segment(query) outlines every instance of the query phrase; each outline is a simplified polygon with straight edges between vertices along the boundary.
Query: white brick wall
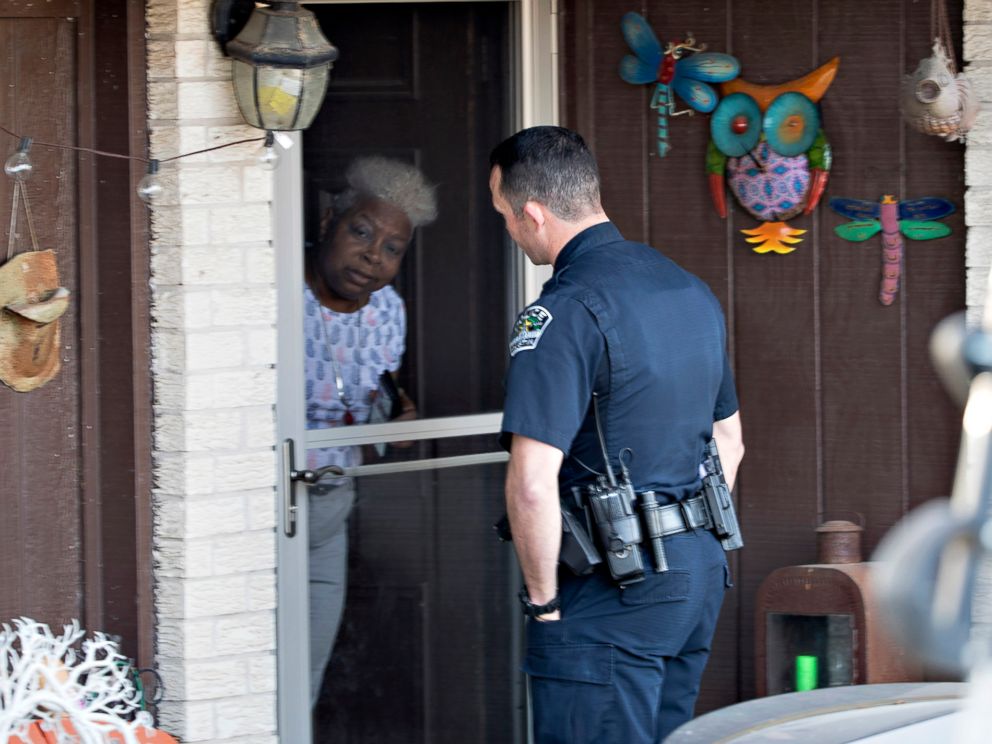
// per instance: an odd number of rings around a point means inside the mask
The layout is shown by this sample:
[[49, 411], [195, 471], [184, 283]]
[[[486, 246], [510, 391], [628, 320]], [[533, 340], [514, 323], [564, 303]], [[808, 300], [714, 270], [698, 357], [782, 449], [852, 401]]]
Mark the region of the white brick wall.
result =
[[[965, 219], [968, 230], [966, 248], [966, 299], [969, 325], [977, 325], [983, 312], [989, 272], [992, 267], [992, 4], [987, 0], [964, 0], [964, 58], [967, 64], [966, 71], [978, 92], [983, 107], [976, 124], [969, 134], [966, 152], [966, 178]], [[976, 593], [974, 614], [976, 635], [988, 637], [992, 628], [992, 566], [987, 561], [979, 578], [979, 585]]]
[[[162, 165], [161, 178], [166, 191], [152, 208], [152, 336], [155, 395], [154, 485], [157, 664], [167, 687], [160, 720], [162, 727], [185, 742], [272, 744], [276, 743], [275, 572], [275, 268], [271, 239], [271, 175], [255, 166], [256, 142], [207, 153]], [[242, 122], [232, 95], [229, 67], [209, 33], [209, 0], [147, 0], [149, 118], [152, 156], [162, 160], [173, 155], [262, 135]]]
[[967, 301], [969, 323], [979, 322], [984, 302], [989, 271], [992, 266], [992, 4], [985, 0], [965, 0], [964, 57], [967, 64], [965, 70], [977, 89], [982, 105], [982, 111], [973, 130], [969, 134], [966, 153], [966, 177], [965, 218], [968, 229], [966, 263], [967, 269]]

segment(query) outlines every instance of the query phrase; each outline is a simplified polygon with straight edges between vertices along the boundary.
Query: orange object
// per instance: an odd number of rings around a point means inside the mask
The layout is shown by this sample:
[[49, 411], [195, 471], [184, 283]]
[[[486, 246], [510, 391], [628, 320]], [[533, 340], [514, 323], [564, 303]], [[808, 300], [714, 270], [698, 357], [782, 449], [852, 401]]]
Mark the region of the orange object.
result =
[[[54, 733], [42, 731], [41, 722], [35, 722], [27, 729], [27, 740], [17, 736], [8, 737], [6, 744], [54, 744], [56, 737]], [[135, 732], [137, 740], [142, 744], [178, 744], [177, 740], [168, 734], [157, 729], [150, 729], [142, 727], [138, 727]], [[124, 738], [119, 734], [111, 733], [106, 741], [113, 742], [124, 742]], [[68, 734], [73, 735], [75, 730], [70, 721], [64, 721], [63, 725]]]
[[834, 79], [840, 61], [840, 57], [834, 57], [830, 61], [803, 77], [784, 83], [776, 85], [766, 85], [751, 83], [739, 78], [720, 85], [723, 97], [736, 92], [741, 92], [750, 96], [758, 103], [760, 110], [764, 113], [772, 101], [785, 92], [800, 92], [816, 104], [825, 94]]
[[746, 241], [754, 245], [753, 250], [758, 253], [765, 253], [773, 251], [779, 254], [786, 254], [795, 251], [793, 246], [803, 240], [797, 236], [804, 234], [806, 230], [792, 228], [785, 222], [764, 222], [756, 229], [741, 229], [742, 233], [749, 236]]

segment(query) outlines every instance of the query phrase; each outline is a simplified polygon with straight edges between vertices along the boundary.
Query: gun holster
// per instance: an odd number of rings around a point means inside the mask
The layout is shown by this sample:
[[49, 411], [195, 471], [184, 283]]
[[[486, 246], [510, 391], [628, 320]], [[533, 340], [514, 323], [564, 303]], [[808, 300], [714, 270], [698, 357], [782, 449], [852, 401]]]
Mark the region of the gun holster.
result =
[[732, 495], [729, 489], [721, 463], [715, 439], [711, 439], [707, 444], [703, 466], [705, 473], [702, 483], [702, 493], [713, 523], [713, 530], [725, 551], [732, 551], [744, 546]]
[[[576, 516], [565, 503], [561, 503], [562, 535], [559, 561], [577, 575], [587, 575], [593, 572], [596, 566], [602, 563], [602, 559], [581, 519]], [[493, 527], [499, 540], [506, 542], [512, 541], [512, 534], [508, 518], [505, 514]]]

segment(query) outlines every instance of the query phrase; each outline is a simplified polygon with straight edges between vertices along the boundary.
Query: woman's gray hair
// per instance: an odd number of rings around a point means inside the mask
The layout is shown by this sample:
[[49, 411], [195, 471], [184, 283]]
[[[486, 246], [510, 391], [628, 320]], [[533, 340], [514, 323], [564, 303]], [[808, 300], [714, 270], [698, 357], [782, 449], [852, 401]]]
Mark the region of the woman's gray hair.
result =
[[414, 229], [433, 222], [437, 215], [437, 206], [434, 185], [428, 183], [425, 176], [417, 167], [401, 161], [380, 156], [369, 156], [356, 159], [348, 166], [345, 176], [347, 185], [344, 191], [333, 197], [334, 214], [338, 216], [354, 206], [361, 197], [372, 197], [393, 204], [405, 213]]

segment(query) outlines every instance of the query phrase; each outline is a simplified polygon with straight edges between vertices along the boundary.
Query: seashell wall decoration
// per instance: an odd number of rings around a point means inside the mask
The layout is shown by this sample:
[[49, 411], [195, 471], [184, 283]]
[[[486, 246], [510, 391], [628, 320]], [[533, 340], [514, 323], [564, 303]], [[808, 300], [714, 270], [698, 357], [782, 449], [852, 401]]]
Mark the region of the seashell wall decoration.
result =
[[964, 140], [967, 133], [974, 124], [980, 107], [977, 93], [964, 73], [956, 73], [955, 68], [940, 39], [934, 39], [932, 56], [922, 59], [915, 72], [904, 77], [901, 98], [901, 108], [904, 119], [914, 128], [922, 133], [939, 136], [948, 141]]

